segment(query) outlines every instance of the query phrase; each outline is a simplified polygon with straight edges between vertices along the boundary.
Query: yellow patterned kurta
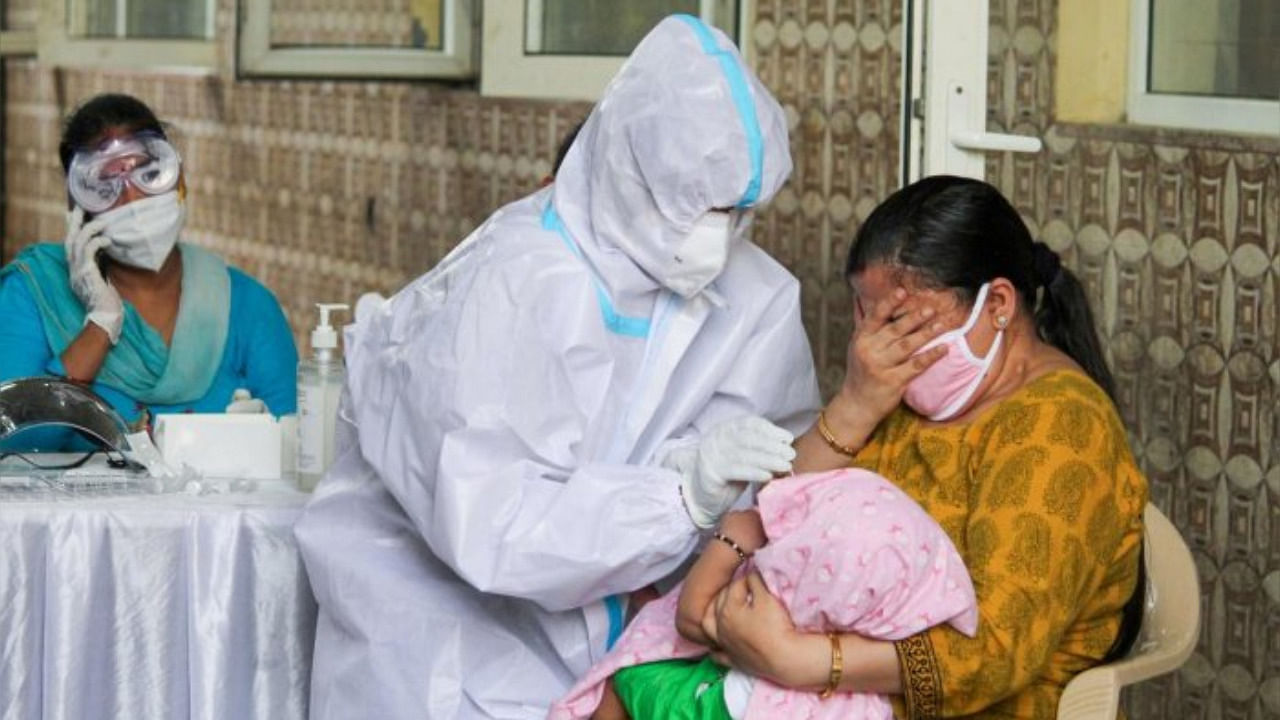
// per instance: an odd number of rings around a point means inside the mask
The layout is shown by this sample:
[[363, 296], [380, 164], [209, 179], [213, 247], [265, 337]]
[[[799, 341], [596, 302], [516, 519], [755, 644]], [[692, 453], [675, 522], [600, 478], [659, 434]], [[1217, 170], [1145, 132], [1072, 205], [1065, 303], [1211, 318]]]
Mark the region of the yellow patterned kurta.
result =
[[897, 642], [905, 695], [894, 698], [897, 717], [1053, 718], [1063, 687], [1074, 675], [1098, 662], [1112, 643], [1120, 624], [1122, 607], [1135, 588], [1147, 484], [1130, 453], [1123, 427], [1108, 397], [1081, 372], [1063, 370], [1039, 377], [970, 423], [937, 427], [902, 409], [886, 419], [853, 463], [886, 476], [919, 502], [944, 528], [967, 563], [978, 596], [980, 619], [978, 633], [972, 640], [945, 625]]

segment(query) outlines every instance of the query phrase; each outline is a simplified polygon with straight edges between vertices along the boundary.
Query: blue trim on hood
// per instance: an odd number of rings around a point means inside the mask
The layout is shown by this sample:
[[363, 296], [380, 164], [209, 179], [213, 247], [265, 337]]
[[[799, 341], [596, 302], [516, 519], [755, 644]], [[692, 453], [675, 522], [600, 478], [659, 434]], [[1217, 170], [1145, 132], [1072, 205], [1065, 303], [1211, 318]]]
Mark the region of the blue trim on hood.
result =
[[620, 638], [624, 628], [624, 611], [623, 596], [619, 595], [607, 596], [604, 600], [607, 611], [609, 623], [606, 645], [606, 650], [611, 650]]
[[732, 98], [737, 109], [746, 135], [751, 165], [751, 179], [736, 207], [742, 208], [754, 205], [759, 198], [762, 181], [763, 157], [763, 141], [758, 119], [745, 74], [731, 51], [719, 48], [713, 35], [708, 28], [700, 19], [688, 14], [679, 14], [674, 16], [683, 21], [693, 29], [699, 40], [705, 53], [715, 58], [719, 63], [729, 85]]
[[[596, 292], [597, 299], [606, 328], [616, 334], [632, 337], [643, 338], [647, 337], [650, 331], [651, 322], [649, 318], [624, 316], [617, 312], [610, 298], [593, 270], [588, 266]], [[550, 200], [542, 213], [542, 228], [557, 232], [573, 254], [586, 264], [586, 261], [581, 250], [571, 237]]]

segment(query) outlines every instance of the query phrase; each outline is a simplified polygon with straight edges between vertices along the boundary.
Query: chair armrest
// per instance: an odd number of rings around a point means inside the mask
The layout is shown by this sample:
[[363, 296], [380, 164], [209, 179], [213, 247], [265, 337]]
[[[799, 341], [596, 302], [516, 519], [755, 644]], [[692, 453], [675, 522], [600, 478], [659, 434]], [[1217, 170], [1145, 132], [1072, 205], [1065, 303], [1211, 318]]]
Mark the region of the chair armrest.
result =
[[1135, 654], [1121, 660], [1084, 671], [1071, 680], [1064, 690], [1058, 705], [1058, 720], [1097, 720], [1103, 718], [1110, 720], [1117, 717], [1120, 691], [1123, 686], [1130, 685], [1177, 670], [1190, 653], [1190, 646], [1186, 639], [1179, 639], [1182, 647], [1154, 646], [1149, 642], [1147, 648], [1141, 644], [1134, 649]]
[[1100, 718], [1116, 718], [1118, 714], [1120, 685], [1125, 684], [1118, 676], [1116, 663], [1093, 668], [1080, 673], [1069, 682], [1059, 700], [1057, 715], [1058, 720], [1096, 720]]

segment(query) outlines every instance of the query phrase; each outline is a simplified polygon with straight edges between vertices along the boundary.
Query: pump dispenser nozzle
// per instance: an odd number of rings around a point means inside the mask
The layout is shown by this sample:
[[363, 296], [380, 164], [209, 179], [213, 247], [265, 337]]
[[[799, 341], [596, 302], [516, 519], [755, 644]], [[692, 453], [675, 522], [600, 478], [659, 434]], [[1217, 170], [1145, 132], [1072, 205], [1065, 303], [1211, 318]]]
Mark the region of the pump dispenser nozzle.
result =
[[320, 313], [320, 321], [311, 333], [311, 344], [313, 351], [325, 349], [332, 349], [337, 347], [337, 333], [330, 323], [330, 312], [337, 310], [348, 310], [350, 305], [339, 303], [316, 303]]
[[319, 322], [311, 333], [312, 355], [299, 361], [297, 376], [298, 406], [296, 467], [299, 487], [308, 491], [314, 488], [334, 460], [337, 411], [344, 380], [343, 360], [337, 353], [338, 336], [330, 321], [331, 313], [336, 310], [349, 310], [349, 305], [338, 303], [317, 303]]

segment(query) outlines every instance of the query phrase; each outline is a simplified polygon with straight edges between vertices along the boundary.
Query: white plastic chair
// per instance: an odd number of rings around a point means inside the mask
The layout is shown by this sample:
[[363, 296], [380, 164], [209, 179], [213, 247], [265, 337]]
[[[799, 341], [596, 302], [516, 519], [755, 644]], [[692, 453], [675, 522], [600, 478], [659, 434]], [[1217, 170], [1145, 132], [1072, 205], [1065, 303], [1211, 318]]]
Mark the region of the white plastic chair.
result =
[[1197, 572], [1189, 549], [1182, 537], [1166, 516], [1153, 505], [1148, 504], [1144, 511], [1147, 595], [1142, 626], [1138, 638], [1128, 656], [1120, 660], [1083, 671], [1068, 683], [1060, 699], [1057, 720], [1116, 720], [1121, 687], [1174, 671], [1184, 663], [1195, 647], [1200, 624], [1200, 596]]

